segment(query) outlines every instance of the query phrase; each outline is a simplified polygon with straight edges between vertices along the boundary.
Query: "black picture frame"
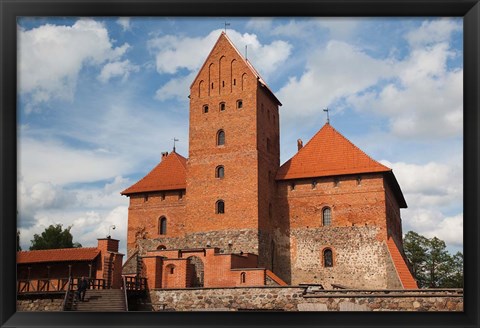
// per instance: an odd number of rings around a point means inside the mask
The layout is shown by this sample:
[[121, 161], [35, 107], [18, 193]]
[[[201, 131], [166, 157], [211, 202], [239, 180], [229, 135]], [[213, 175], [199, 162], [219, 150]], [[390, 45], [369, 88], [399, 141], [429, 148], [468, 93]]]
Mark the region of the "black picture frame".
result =
[[[480, 50], [480, 5], [477, 0], [299, 0], [269, 1], [239, 0], [164, 0], [114, 0], [110, 1], [48, 0], [26, 1], [0, 0], [0, 43], [1, 76], [0, 141], [2, 154], [0, 164], [0, 209], [2, 215], [0, 221], [1, 244], [0, 297], [0, 327], [155, 327], [197, 326], [220, 327], [254, 327], [258, 326], [299, 327], [307, 326], [332, 327], [478, 327], [480, 322], [479, 299], [479, 262], [480, 239], [478, 202], [479, 178], [479, 149], [480, 131], [479, 110], [480, 76], [479, 72]], [[342, 16], [346, 17], [377, 16], [456, 16], [464, 17], [464, 245], [465, 269], [464, 312], [444, 313], [413, 313], [397, 312], [369, 313], [320, 312], [270, 313], [266, 312], [248, 313], [197, 312], [179, 313], [72, 313], [16, 312], [16, 262], [15, 253], [17, 193], [17, 155], [16, 142], [17, 130], [16, 107], [17, 96], [16, 63], [16, 20], [17, 16]]]

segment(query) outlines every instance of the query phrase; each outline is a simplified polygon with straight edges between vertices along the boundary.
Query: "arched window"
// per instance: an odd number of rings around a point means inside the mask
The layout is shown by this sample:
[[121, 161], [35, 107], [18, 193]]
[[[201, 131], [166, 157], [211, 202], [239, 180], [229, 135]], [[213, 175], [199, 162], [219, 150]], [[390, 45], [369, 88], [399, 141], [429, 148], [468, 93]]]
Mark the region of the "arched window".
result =
[[225, 103], [226, 102], [221, 102], [219, 106], [219, 110], [221, 111], [225, 111], [226, 106]]
[[323, 226], [327, 226], [331, 225], [331, 209], [329, 207], [325, 207], [322, 212], [322, 222]]
[[208, 113], [209, 108], [208, 105], [203, 105], [203, 113]]
[[173, 264], [169, 264], [166, 268], [167, 268], [167, 272], [170, 274], [174, 274], [175, 270], [175, 266]]
[[237, 100], [237, 108], [239, 109], [243, 108], [243, 101], [241, 100]]
[[223, 200], [218, 200], [216, 203], [216, 213], [219, 214], [224, 214], [225, 212], [225, 204]]
[[240, 282], [242, 283], [246, 283], [246, 273], [244, 272], [243, 271], [240, 275]]
[[157, 250], [165, 250], [166, 248], [166, 246], [164, 245], [159, 245], [157, 248]]
[[323, 250], [323, 261], [324, 267], [333, 267], [333, 254], [331, 249], [327, 248]]
[[224, 177], [224, 167], [220, 165], [221, 166], [217, 166], [215, 176], [216, 178], [220, 178], [220, 179]]
[[223, 130], [219, 130], [217, 133], [217, 146], [224, 145], [225, 143], [225, 132]]
[[165, 217], [161, 217], [159, 220], [159, 234], [161, 235], [165, 235], [167, 231], [167, 219]]

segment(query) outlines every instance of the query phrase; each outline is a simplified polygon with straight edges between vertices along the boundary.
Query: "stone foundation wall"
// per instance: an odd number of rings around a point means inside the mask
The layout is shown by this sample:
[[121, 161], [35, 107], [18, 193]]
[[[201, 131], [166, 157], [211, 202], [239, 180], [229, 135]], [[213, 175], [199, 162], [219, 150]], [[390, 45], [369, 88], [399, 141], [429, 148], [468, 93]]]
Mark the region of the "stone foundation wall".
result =
[[[218, 247], [225, 253], [239, 253], [241, 252], [258, 254], [259, 243], [259, 239], [257, 231], [253, 229], [241, 229], [239, 230], [229, 230], [202, 232], [189, 234], [184, 237], [163, 237], [147, 239], [142, 239], [138, 240], [139, 250], [141, 255], [145, 255], [147, 250], [155, 250], [161, 245], [165, 246], [168, 249], [204, 248], [209, 244], [213, 247]], [[230, 240], [232, 243], [231, 247], [229, 244]], [[129, 250], [130, 253], [135, 250]]]
[[59, 294], [57, 295], [51, 295], [19, 296], [17, 300], [17, 312], [32, 311], [63, 311], [62, 307], [65, 294]]
[[[154, 311], [199, 311], [203, 310], [232, 311], [257, 311], [266, 310], [289, 311], [463, 311], [463, 290], [429, 290], [413, 291], [395, 290], [383, 291], [361, 290], [327, 290], [304, 294], [306, 287], [277, 287], [269, 286], [263, 287], [211, 288], [179, 290], [151, 290], [149, 307]], [[144, 304], [143, 311], [148, 307]]]
[[[323, 284], [325, 288], [331, 288], [331, 284], [341, 284], [351, 288], [368, 289], [380, 289], [400, 287], [393, 282], [392, 275], [397, 275], [394, 271], [387, 275], [387, 269], [391, 271], [394, 266], [387, 266], [387, 262], [390, 258], [387, 248], [384, 242], [377, 239], [379, 228], [370, 226], [355, 227], [331, 227], [292, 229], [290, 238], [292, 269], [292, 284]], [[323, 259], [323, 252], [326, 248], [332, 250], [333, 256], [333, 267], [325, 267]]]

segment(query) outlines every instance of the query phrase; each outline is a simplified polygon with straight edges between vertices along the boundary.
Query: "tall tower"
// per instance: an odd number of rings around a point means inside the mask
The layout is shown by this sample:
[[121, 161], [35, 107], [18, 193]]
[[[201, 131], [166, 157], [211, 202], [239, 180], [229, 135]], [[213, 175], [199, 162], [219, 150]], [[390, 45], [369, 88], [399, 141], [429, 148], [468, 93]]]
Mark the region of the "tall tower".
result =
[[189, 157], [187, 167], [187, 197], [185, 231], [195, 239], [197, 244], [201, 241], [207, 245], [217, 246], [228, 252], [251, 252], [259, 255], [259, 266], [271, 268], [273, 238], [272, 233], [274, 214], [275, 183], [274, 179], [279, 166], [279, 114], [278, 109], [281, 104], [253, 67], [239, 52], [223, 31], [190, 87]]

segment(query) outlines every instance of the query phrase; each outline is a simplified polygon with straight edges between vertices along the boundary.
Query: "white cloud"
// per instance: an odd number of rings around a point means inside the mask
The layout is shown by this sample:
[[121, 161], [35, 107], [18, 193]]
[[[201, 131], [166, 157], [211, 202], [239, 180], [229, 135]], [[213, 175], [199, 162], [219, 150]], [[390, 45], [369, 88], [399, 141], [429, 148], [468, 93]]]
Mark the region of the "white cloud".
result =
[[130, 17], [119, 17], [116, 22], [122, 27], [123, 31], [127, 31], [131, 30], [131, 26]]
[[282, 122], [289, 122], [289, 124], [297, 124], [302, 120], [317, 115], [324, 108], [336, 100], [361, 91], [377, 83], [380, 79], [388, 77], [394, 73], [390, 70], [391, 63], [387, 60], [380, 60], [370, 57], [360, 49], [344, 42], [338, 41], [329, 41], [325, 48], [313, 50], [308, 59], [305, 72], [299, 77], [291, 77], [286, 85], [276, 93], [283, 102]]
[[463, 246], [463, 212], [453, 216], [446, 216], [439, 211], [432, 209], [415, 209], [417, 210], [410, 211], [403, 214], [404, 232], [412, 230], [428, 238], [436, 237], [444, 241], [449, 245], [454, 246]]
[[[215, 30], [205, 37], [181, 37], [169, 35], [163, 36], [150, 40], [148, 44], [150, 49], [156, 53], [156, 68], [159, 73], [164, 73], [173, 74], [182, 69], [186, 69], [190, 71], [195, 71], [199, 69], [221, 33], [221, 30]], [[228, 36], [234, 44], [242, 53], [246, 44], [248, 47], [248, 58], [259, 72], [266, 75], [272, 72], [283, 62], [287, 59], [291, 51], [291, 45], [284, 41], [275, 41], [267, 45], [261, 44], [256, 35], [247, 33], [242, 34], [233, 30], [228, 30]]]
[[463, 195], [463, 171], [462, 167], [451, 164], [450, 165], [439, 163], [431, 162], [421, 165], [405, 163], [404, 162], [392, 163], [384, 160], [380, 162], [388, 167], [392, 168], [404, 194], [408, 205], [412, 208], [430, 208], [447, 207], [462, 201]]
[[246, 28], [261, 31], [268, 31], [272, 28], [273, 18], [267, 17], [254, 17], [249, 20], [246, 25]]
[[139, 71], [139, 66], [131, 64], [129, 60], [125, 60], [123, 61], [119, 61], [108, 63], [104, 66], [98, 78], [102, 83], [108, 82], [111, 78], [116, 77], [121, 77], [123, 82], [127, 79], [130, 73]]
[[27, 138], [22, 138], [19, 150], [19, 176], [22, 176], [24, 180], [33, 185], [45, 182], [55, 185], [62, 185], [75, 182], [77, 183], [97, 181], [107, 179], [121, 174], [124, 170], [129, 168], [131, 164], [123, 161], [118, 157], [91, 150], [80, 150], [72, 148], [55, 141], [44, 141]]
[[125, 44], [119, 47], [115, 47], [109, 38], [107, 29], [100, 23], [90, 19], [80, 19], [72, 26], [63, 26], [47, 24], [28, 30], [19, 27], [18, 34], [18, 57], [19, 91], [30, 96], [31, 105], [26, 108], [34, 109], [37, 104], [54, 99], [69, 100], [73, 99], [80, 70], [86, 65], [100, 65], [106, 61], [117, 60], [126, 52], [129, 46]]
[[195, 77], [197, 73], [193, 72], [185, 76], [170, 79], [169, 81], [162, 86], [156, 91], [155, 98], [162, 101], [168, 100], [174, 98], [178, 99], [180, 101], [187, 102], [190, 88], [190, 85]]
[[437, 20], [429, 21], [424, 21], [420, 27], [407, 33], [405, 37], [409, 43], [413, 46], [422, 46], [432, 44], [445, 42], [449, 40], [453, 32], [457, 32], [462, 30], [462, 25], [459, 23], [449, 19], [441, 19]]

